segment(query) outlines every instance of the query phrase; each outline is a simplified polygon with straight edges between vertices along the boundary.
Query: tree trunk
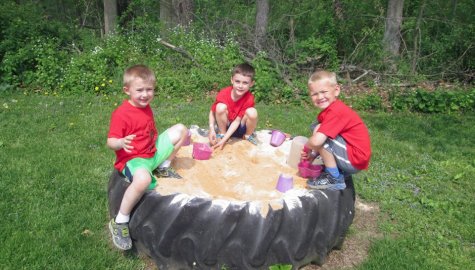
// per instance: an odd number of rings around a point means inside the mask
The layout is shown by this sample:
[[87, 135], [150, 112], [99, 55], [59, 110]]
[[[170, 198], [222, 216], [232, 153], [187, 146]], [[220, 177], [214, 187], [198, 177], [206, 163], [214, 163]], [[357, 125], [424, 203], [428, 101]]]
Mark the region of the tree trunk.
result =
[[384, 36], [383, 40], [384, 48], [390, 55], [390, 56], [395, 57], [399, 56], [399, 50], [401, 42], [401, 36], [400, 31], [402, 23], [402, 16], [403, 12], [404, 0], [389, 0], [388, 5]]
[[335, 16], [339, 21], [343, 21], [344, 17], [343, 9], [343, 5], [341, 1], [342, 0], [333, 0], [333, 8]]
[[160, 0], [160, 18], [169, 29], [178, 25], [185, 26], [189, 25], [192, 21], [194, 12], [194, 5], [193, 0]]
[[103, 1], [104, 5], [104, 31], [106, 36], [111, 34], [114, 32], [117, 25], [117, 1], [115, 0], [105, 0]]
[[255, 36], [256, 34], [255, 45], [256, 49], [261, 50], [266, 47], [265, 46], [268, 20], [269, 12], [269, 4], [268, 0], [257, 0], [256, 3], [256, 15]]
[[423, 16], [424, 8], [425, 10], [426, 0], [422, 0], [421, 7], [420, 7], [418, 16], [415, 29], [414, 30], [414, 34], [413, 53], [412, 66], [411, 70], [413, 75], [415, 75], [416, 74], [417, 64], [419, 56], [419, 52], [421, 35], [421, 27], [420, 27]]

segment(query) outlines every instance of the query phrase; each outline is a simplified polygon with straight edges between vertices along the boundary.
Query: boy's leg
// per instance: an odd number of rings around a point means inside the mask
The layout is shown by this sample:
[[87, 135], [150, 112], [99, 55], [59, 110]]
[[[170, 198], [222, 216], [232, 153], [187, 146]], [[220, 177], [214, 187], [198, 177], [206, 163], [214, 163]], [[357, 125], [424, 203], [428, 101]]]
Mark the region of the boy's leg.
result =
[[216, 123], [218, 127], [219, 133], [217, 134], [225, 134], [227, 130], [228, 120], [228, 112], [227, 105], [223, 103], [218, 103], [216, 106], [216, 110], [215, 115]]
[[[339, 168], [344, 159], [349, 163], [346, 151], [346, 143], [342, 137], [338, 136], [335, 140], [329, 139], [327, 141], [324, 145], [316, 149], [322, 158], [325, 166], [325, 170], [320, 176], [315, 179], [310, 179], [307, 183], [307, 187], [317, 189], [326, 189], [341, 190], [347, 187], [346, 186], [343, 174], [340, 173]], [[344, 166], [345, 168], [348, 166]]]
[[246, 130], [245, 133], [244, 138], [253, 144], [257, 146], [258, 142], [254, 132], [256, 128], [257, 124], [258, 118], [257, 110], [253, 107], [247, 109], [243, 118], [240, 124], [246, 126]]
[[247, 109], [243, 118], [241, 122], [241, 124], [243, 124], [247, 127], [245, 136], [246, 135], [248, 136], [252, 134], [253, 134], [256, 128], [258, 119], [258, 115], [257, 110], [253, 107]]
[[130, 214], [133, 208], [137, 203], [149, 187], [152, 180], [150, 172], [144, 168], [138, 168], [133, 175], [133, 180], [126, 190], [122, 199], [118, 215], [110, 221], [109, 228], [112, 235], [113, 242], [118, 249], [127, 250], [132, 247], [132, 241], [129, 234], [128, 223], [130, 219]]
[[157, 152], [155, 158], [157, 159], [158, 169], [158, 176], [166, 178], [174, 178], [181, 179], [182, 177], [170, 166], [173, 159], [174, 159], [177, 152], [181, 147], [186, 138], [188, 133], [188, 129], [182, 124], [176, 124], [168, 129], [160, 135], [157, 141]]

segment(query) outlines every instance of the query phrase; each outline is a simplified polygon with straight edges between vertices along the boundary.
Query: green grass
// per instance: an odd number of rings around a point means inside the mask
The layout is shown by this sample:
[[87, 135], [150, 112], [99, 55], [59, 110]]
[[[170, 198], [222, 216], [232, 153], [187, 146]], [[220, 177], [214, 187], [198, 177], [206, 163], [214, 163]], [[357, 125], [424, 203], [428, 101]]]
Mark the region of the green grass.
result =
[[[107, 199], [107, 184], [114, 158], [114, 153], [105, 146], [110, 114], [114, 108], [124, 97], [57, 97], [0, 93], [0, 188], [2, 196], [0, 203], [0, 269], [142, 269], [148, 267], [141, 258], [119, 252], [112, 247], [106, 225], [108, 220]], [[475, 191], [472, 179], [475, 174], [475, 115], [435, 115], [364, 113], [363, 117], [368, 125], [372, 138], [373, 156], [370, 169], [355, 176], [356, 191], [364, 200], [378, 202], [383, 216], [380, 227], [384, 234], [384, 238], [373, 243], [368, 259], [357, 269], [475, 269]], [[315, 109], [302, 107], [258, 105], [260, 117], [259, 128], [278, 128], [297, 135], [309, 135], [308, 126], [316, 114]], [[153, 104], [159, 131], [177, 122], [206, 126], [209, 102], [185, 103], [157, 100]]]

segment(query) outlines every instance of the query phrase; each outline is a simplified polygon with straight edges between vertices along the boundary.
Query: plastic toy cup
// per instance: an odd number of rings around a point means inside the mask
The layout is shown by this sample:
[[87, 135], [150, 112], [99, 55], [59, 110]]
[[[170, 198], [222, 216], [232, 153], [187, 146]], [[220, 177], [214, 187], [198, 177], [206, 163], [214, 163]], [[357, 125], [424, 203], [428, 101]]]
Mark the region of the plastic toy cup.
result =
[[187, 146], [191, 144], [191, 131], [188, 130], [188, 132], [187, 136], [184, 141], [183, 144], [183, 146]]
[[301, 162], [298, 165], [299, 175], [304, 178], [311, 178], [318, 177], [323, 169], [323, 166], [319, 165], [309, 164], [308, 165]]
[[273, 130], [272, 133], [270, 143], [272, 146], [277, 147], [279, 146], [285, 141], [286, 137], [284, 133], [278, 130]]
[[192, 155], [194, 159], [201, 160], [207, 160], [211, 157], [212, 151], [212, 149], [207, 145], [209, 144], [194, 142], [193, 144], [193, 148]]
[[302, 167], [309, 168], [311, 164], [310, 161], [307, 160], [303, 160], [298, 164]]
[[291, 175], [285, 174], [280, 174], [277, 182], [276, 189], [281, 192], [285, 192], [293, 188], [293, 178]]

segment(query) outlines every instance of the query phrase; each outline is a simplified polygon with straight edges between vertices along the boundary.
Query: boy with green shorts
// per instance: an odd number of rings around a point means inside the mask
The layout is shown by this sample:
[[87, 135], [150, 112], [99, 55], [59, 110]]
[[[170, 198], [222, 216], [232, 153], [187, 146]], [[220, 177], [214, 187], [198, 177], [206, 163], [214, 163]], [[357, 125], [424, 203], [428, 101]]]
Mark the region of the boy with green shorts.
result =
[[154, 73], [145, 65], [135, 65], [126, 70], [123, 77], [123, 90], [129, 97], [112, 113], [107, 142], [108, 147], [115, 151], [116, 155], [115, 168], [129, 179], [130, 183], [123, 196], [117, 216], [110, 221], [109, 226], [115, 246], [120, 249], [127, 250], [132, 247], [132, 241], [129, 234], [128, 225], [131, 211], [146, 191], [154, 188], [157, 184], [155, 177], [152, 172], [158, 168], [158, 176], [165, 177], [181, 178], [170, 166], [172, 160], [186, 138], [188, 130], [183, 124], [176, 124], [158, 135], [152, 110], [150, 104], [153, 99], [156, 80]]

